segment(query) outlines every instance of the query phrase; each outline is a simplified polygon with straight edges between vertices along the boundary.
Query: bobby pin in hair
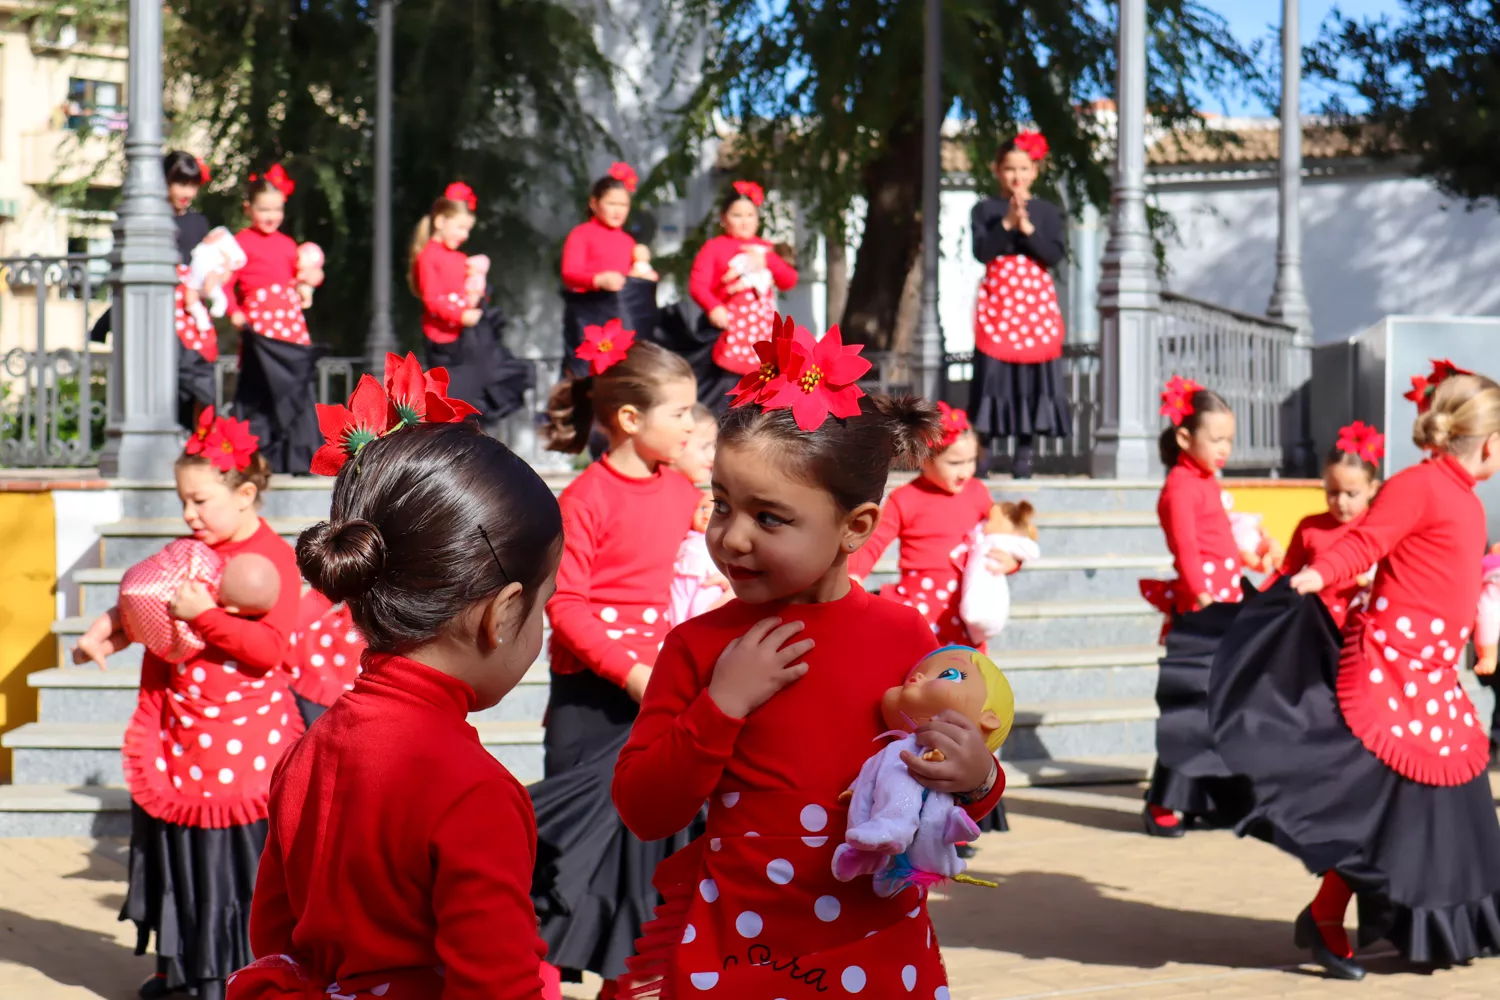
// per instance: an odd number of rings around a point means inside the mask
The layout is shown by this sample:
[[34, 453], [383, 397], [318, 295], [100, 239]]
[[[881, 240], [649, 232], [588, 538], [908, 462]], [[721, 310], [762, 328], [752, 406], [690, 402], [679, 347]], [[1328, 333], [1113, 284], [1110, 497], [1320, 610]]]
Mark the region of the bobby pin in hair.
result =
[[504, 569], [502, 564], [484, 526], [480, 524], [478, 529], [490, 550], [504, 582], [507, 583], [512, 582]]

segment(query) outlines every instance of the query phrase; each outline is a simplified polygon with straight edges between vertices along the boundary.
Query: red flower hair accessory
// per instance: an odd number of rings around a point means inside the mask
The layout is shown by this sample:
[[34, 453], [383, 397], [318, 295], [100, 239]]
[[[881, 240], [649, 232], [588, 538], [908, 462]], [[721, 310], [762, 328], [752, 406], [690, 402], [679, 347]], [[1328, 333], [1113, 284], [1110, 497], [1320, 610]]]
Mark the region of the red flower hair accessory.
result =
[[628, 193], [635, 193], [638, 182], [637, 172], [628, 164], [623, 162], [613, 162], [607, 173], [609, 177], [620, 182]]
[[735, 181], [732, 186], [734, 191], [749, 201], [758, 208], [764, 204], [764, 190], [760, 184], [750, 181]]
[[465, 204], [471, 213], [477, 210], [477, 196], [470, 186], [462, 182], [453, 182], [446, 187], [443, 193], [445, 199]]
[[575, 352], [576, 358], [589, 362], [591, 375], [599, 375], [623, 359], [634, 342], [635, 335], [633, 331], [624, 330], [620, 318], [613, 318], [603, 326], [585, 326], [584, 331], [584, 341]]
[[271, 166], [264, 175], [250, 174], [248, 180], [253, 183], [263, 179], [287, 198], [292, 196], [296, 188], [296, 184], [279, 163]]
[[937, 450], [946, 449], [955, 443], [963, 434], [971, 429], [971, 424], [965, 410], [952, 407], [940, 400], [937, 404], [940, 415], [941, 434], [936, 443]]
[[821, 340], [814, 340], [808, 330], [797, 326], [789, 319], [777, 318], [770, 348], [771, 362], [763, 343], [754, 345], [762, 361], [761, 369], [746, 376], [736, 388], [732, 407], [755, 404], [767, 411], [790, 409], [797, 425], [803, 431], [816, 431], [830, 415], [844, 420], [860, 413], [858, 400], [866, 394], [855, 383], [871, 369], [871, 362], [859, 356], [863, 345], [844, 346], [838, 326], [831, 327]]
[[1419, 415], [1426, 413], [1430, 407], [1432, 398], [1438, 386], [1449, 378], [1455, 375], [1472, 375], [1476, 373], [1456, 366], [1446, 359], [1432, 359], [1432, 372], [1425, 377], [1419, 376], [1411, 376], [1412, 387], [1403, 397], [1415, 403]]
[[1181, 376], [1174, 376], [1167, 384], [1161, 394], [1161, 405], [1159, 413], [1169, 419], [1174, 426], [1181, 426], [1184, 420], [1195, 412], [1192, 401], [1193, 394], [1205, 388], [1195, 381]]
[[1385, 454], [1384, 436], [1374, 427], [1358, 420], [1340, 429], [1336, 446], [1338, 450], [1346, 452], [1373, 464], [1378, 464]]
[[188, 455], [201, 455], [220, 471], [246, 471], [258, 449], [259, 437], [251, 433], [249, 422], [216, 416], [214, 407], [209, 406], [201, 413], [197, 427], [184, 446], [184, 453]]
[[200, 157], [194, 157], [199, 169], [201, 178], [200, 185], [207, 185], [211, 178], [210, 169], [204, 160]]
[[1034, 161], [1039, 161], [1046, 157], [1050, 149], [1049, 144], [1044, 135], [1038, 131], [1032, 130], [1019, 133], [1012, 142], [1015, 148], [1025, 153]]
[[319, 427], [326, 440], [312, 458], [310, 471], [316, 475], [334, 476], [365, 446], [376, 439], [415, 423], [457, 423], [478, 411], [465, 401], [447, 398], [449, 379], [446, 369], [437, 368], [425, 373], [413, 352], [404, 357], [387, 353], [384, 386], [369, 374], [362, 375], [346, 406], [316, 404]]

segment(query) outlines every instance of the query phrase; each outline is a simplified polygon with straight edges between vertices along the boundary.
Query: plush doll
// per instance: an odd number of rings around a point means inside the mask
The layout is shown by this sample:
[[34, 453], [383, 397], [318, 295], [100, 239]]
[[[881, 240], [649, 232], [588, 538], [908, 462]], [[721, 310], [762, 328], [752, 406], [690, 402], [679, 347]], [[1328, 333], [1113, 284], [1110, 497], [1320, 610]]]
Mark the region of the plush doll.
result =
[[632, 251], [632, 265], [627, 277], [638, 278], [650, 281], [659, 281], [659, 275], [651, 265], [651, 251], [645, 244], [636, 243]]
[[947, 880], [977, 881], [964, 876], [965, 865], [954, 846], [978, 838], [979, 828], [951, 795], [926, 789], [912, 777], [900, 756], [903, 750], [930, 760], [943, 760], [940, 750], [922, 751], [913, 732], [917, 726], [946, 710], [956, 710], [978, 725], [991, 751], [997, 751], [1010, 731], [1014, 715], [1014, 697], [1005, 676], [987, 657], [970, 647], [946, 646], [928, 655], [911, 670], [903, 685], [889, 689], [882, 701], [882, 717], [896, 739], [867, 760], [847, 794], [849, 808], [845, 842], [834, 851], [833, 873], [841, 882], [873, 874], [877, 894], [890, 897], [910, 885], [927, 886]]
[[491, 265], [490, 260], [485, 254], [467, 256], [465, 265], [466, 275], [464, 287], [469, 307], [475, 309], [483, 299], [487, 289], [487, 276]]
[[1497, 660], [1497, 644], [1500, 640], [1500, 544], [1491, 547], [1482, 562], [1483, 582], [1478, 604], [1474, 636], [1475, 647], [1478, 658], [1477, 672], [1485, 674], [1494, 672]]
[[168, 606], [183, 583], [193, 580], [204, 583], [221, 607], [238, 616], [257, 616], [269, 612], [279, 598], [280, 584], [275, 565], [263, 556], [249, 552], [226, 560], [207, 545], [186, 537], [170, 543], [160, 551], [129, 568], [122, 575], [117, 605], [120, 616], [120, 629], [128, 642], [140, 642], [155, 655], [169, 663], [181, 663], [202, 651], [206, 645], [189, 622], [171, 617]]
[[1278, 542], [1267, 534], [1263, 527], [1261, 515], [1240, 513], [1229, 511], [1232, 534], [1239, 549], [1243, 567], [1259, 573], [1270, 574], [1279, 569], [1285, 554]]
[[986, 643], [998, 637], [1007, 624], [1010, 606], [1008, 577], [990, 568], [987, 556], [996, 551], [1008, 553], [1020, 564], [1040, 557], [1036, 529], [1032, 521], [1034, 509], [1028, 501], [1017, 503], [1003, 503], [992, 506], [987, 522], [975, 527], [970, 537], [968, 557], [963, 576], [959, 613], [975, 644]]
[[[191, 252], [188, 270], [183, 283], [191, 293], [187, 300], [187, 309], [200, 331], [208, 332], [214, 328], [211, 317], [224, 317], [228, 308], [228, 299], [222, 288], [232, 280], [233, 273], [246, 266], [248, 261], [243, 248], [227, 228], [217, 226]], [[210, 303], [206, 310], [203, 304], [204, 297]]]
[[730, 296], [751, 290], [758, 298], [764, 298], [772, 293], [774, 279], [766, 264], [767, 248], [760, 246], [747, 246], [730, 260], [728, 269], [738, 275], [738, 280], [728, 285], [726, 291]]
[[313, 290], [321, 285], [325, 278], [324, 269], [325, 255], [319, 246], [310, 242], [299, 244], [297, 252], [297, 291], [301, 299], [303, 308], [310, 308], [313, 300]]

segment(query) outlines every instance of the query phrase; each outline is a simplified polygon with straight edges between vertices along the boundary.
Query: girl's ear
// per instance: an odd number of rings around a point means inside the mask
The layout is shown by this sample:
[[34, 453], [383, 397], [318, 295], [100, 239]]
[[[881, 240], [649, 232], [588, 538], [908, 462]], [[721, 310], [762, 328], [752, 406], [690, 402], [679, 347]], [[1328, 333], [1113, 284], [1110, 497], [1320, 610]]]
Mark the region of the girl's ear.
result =
[[1179, 426], [1176, 430], [1175, 436], [1176, 442], [1180, 450], [1185, 451], [1190, 449], [1192, 442], [1192, 432], [1185, 426]]
[[246, 481], [240, 484], [234, 491], [236, 498], [240, 503], [242, 510], [253, 507], [258, 496], [258, 490], [254, 483]]
[[627, 404], [617, 411], [616, 420], [622, 432], [628, 435], [632, 436], [640, 432], [644, 422], [644, 415], [640, 409], [633, 405]]
[[512, 625], [519, 621], [523, 595], [523, 589], [520, 583], [513, 582], [506, 585], [486, 603], [479, 617], [479, 625], [475, 639], [476, 646], [482, 654], [487, 654], [503, 646], [511, 636]]
[[844, 518], [844, 529], [841, 540], [845, 553], [856, 551], [865, 544], [878, 526], [880, 519], [880, 508], [878, 504], [866, 503], [856, 508]]

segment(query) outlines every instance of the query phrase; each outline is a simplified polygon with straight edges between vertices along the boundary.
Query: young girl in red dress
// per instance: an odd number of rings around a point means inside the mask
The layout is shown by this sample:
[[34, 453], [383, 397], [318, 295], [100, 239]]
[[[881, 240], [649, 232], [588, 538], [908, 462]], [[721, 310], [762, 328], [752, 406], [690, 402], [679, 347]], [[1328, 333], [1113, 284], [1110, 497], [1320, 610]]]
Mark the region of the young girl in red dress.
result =
[[361, 671], [361, 661], [366, 645], [354, 625], [349, 608], [342, 602], [335, 603], [316, 590], [309, 588], [301, 596], [298, 630], [293, 633], [288, 664], [292, 672], [291, 688], [304, 723], [309, 726], [318, 718], [343, 694], [352, 688]]
[[286, 755], [273, 780], [268, 837], [249, 919], [256, 961], [230, 979], [229, 1000], [289, 1000], [314, 996], [370, 1000], [541, 1000], [541, 949], [529, 893], [535, 854], [535, 830], [526, 791], [481, 742], [467, 715], [495, 705], [518, 683], [541, 650], [544, 604], [552, 590], [562, 523], [550, 490], [522, 460], [470, 422], [404, 425], [363, 446], [338, 472], [329, 519], [304, 531], [297, 545], [297, 563], [318, 591], [345, 605], [368, 645], [361, 677]]
[[689, 294], [703, 311], [699, 326], [705, 333], [718, 332], [712, 351], [713, 368], [699, 382], [699, 399], [720, 414], [728, 405], [727, 393], [742, 376], [760, 367], [753, 344], [770, 339], [777, 310], [775, 290], [788, 291], [797, 284], [798, 272], [777, 253], [772, 243], [760, 237], [760, 210], [765, 198], [760, 184], [737, 180], [723, 201], [720, 214], [721, 234], [708, 240], [696, 254], [689, 280]]
[[[655, 883], [664, 899], [631, 964], [630, 996], [711, 996], [745, 1000], [813, 998], [833, 990], [879, 997], [946, 995], [945, 974], [921, 891], [913, 887], [883, 899], [869, 880], [837, 881], [832, 872], [833, 849], [842, 843], [847, 812], [842, 801], [881, 732], [880, 698], [938, 645], [930, 628], [914, 610], [867, 594], [850, 582], [848, 559], [875, 531], [889, 467], [894, 460], [921, 459], [937, 430], [936, 409], [916, 399], [864, 398], [854, 383], [870, 367], [832, 330], [819, 342], [787, 325], [763, 355], [768, 367], [746, 379], [722, 427], [714, 471], [715, 508], [708, 534], [713, 557], [729, 578], [738, 599], [678, 626], [666, 639], [637, 722], [615, 768], [614, 799], [627, 825], [644, 839], [663, 836], [689, 822], [708, 800], [707, 832], [658, 868]], [[913, 774], [930, 788], [963, 796], [975, 817], [992, 809], [1002, 785], [997, 762], [967, 718], [940, 717], [920, 729], [919, 742], [943, 750], [944, 761], [906, 760]]]
[[[1289, 582], [1247, 600], [1215, 663], [1215, 733], [1219, 754], [1249, 784], [1254, 804], [1239, 829], [1275, 843], [1323, 878], [1320, 890], [1296, 921], [1295, 941], [1335, 978], [1363, 978], [1343, 928], [1350, 896], [1357, 894], [1360, 944], [1387, 939], [1413, 964], [1461, 964], [1500, 949], [1500, 835], [1487, 770], [1489, 742], [1460, 679], [1459, 665], [1473, 623], [1486, 539], [1485, 513], [1474, 486], [1500, 471], [1500, 385], [1442, 362], [1410, 394], [1420, 409], [1412, 437], [1430, 456], [1386, 481], [1366, 515]], [[1319, 603], [1297, 595], [1337, 589], [1367, 570], [1378, 561], [1370, 602], [1349, 614], [1340, 640]]]
[[[1322, 474], [1329, 511], [1304, 517], [1296, 527], [1281, 568], [1267, 585], [1282, 577], [1291, 577], [1316, 562], [1317, 558], [1362, 521], [1379, 487], [1379, 463], [1384, 456], [1384, 437], [1373, 427], [1356, 421], [1341, 429], [1337, 442], [1327, 456]], [[1319, 595], [1338, 629], [1342, 629], [1349, 614], [1364, 602], [1374, 574], [1370, 571], [1356, 576], [1337, 588], [1325, 588]]]
[[[256, 621], [238, 617], [217, 606], [202, 582], [184, 582], [170, 605], [171, 616], [190, 622], [207, 648], [175, 666], [146, 651], [142, 660], [140, 698], [125, 735], [122, 764], [133, 802], [129, 887], [121, 916], [138, 925], [138, 953], [144, 953], [154, 932], [158, 955], [157, 974], [140, 988], [141, 997], [156, 997], [191, 988], [200, 997], [223, 997], [225, 978], [252, 957], [247, 927], [251, 891], [266, 834], [267, 805], [272, 769], [303, 728], [281, 667], [296, 620], [300, 580], [292, 550], [258, 514], [261, 493], [268, 487], [269, 471], [243, 421], [212, 417], [191, 439], [173, 471], [190, 533], [226, 559], [251, 552], [269, 559], [279, 574], [279, 596], [272, 610]], [[114, 608], [91, 626], [79, 643], [81, 654], [93, 658], [94, 645], [109, 641], [118, 617]]]
[[[1141, 580], [1141, 595], [1168, 616], [1161, 635], [1165, 643], [1168, 631], [1185, 627], [1211, 632], [1215, 626], [1199, 614], [1216, 603], [1233, 603], [1242, 600], [1241, 553], [1233, 534], [1217, 476], [1231, 455], [1235, 434], [1235, 417], [1222, 397], [1190, 380], [1175, 376], [1163, 391], [1161, 412], [1174, 424], [1163, 431], [1159, 441], [1160, 458], [1168, 473], [1158, 503], [1158, 515], [1178, 576], [1172, 581]], [[1205, 642], [1195, 658], [1164, 657], [1160, 664], [1157, 698], [1161, 715], [1158, 722], [1158, 757], [1147, 793], [1143, 824], [1151, 836], [1180, 837], [1188, 819], [1223, 812], [1223, 803], [1215, 802], [1213, 778], [1191, 778], [1178, 773], [1161, 758], [1172, 755], [1164, 740], [1171, 741], [1189, 716], [1193, 730], [1206, 725], [1204, 696], [1213, 646]]]
[[[700, 499], [694, 484], [670, 465], [682, 455], [694, 430], [695, 383], [685, 360], [652, 344], [638, 343], [616, 323], [587, 330], [580, 353], [593, 375], [564, 381], [552, 394], [551, 448], [578, 452], [596, 421], [608, 439], [608, 452], [587, 468], [560, 494], [564, 542], [556, 592], [546, 607], [551, 623], [551, 685], [545, 733], [545, 781], [532, 788], [544, 864], [538, 874], [537, 909], [550, 964], [561, 969], [566, 981], [578, 981], [585, 969], [612, 981], [622, 974], [633, 943], [656, 901], [649, 879], [656, 863], [683, 840], [646, 845], [623, 829], [609, 800], [609, 777], [669, 628], [667, 620], [675, 558]], [[693, 817], [659, 836], [676, 836]]]

